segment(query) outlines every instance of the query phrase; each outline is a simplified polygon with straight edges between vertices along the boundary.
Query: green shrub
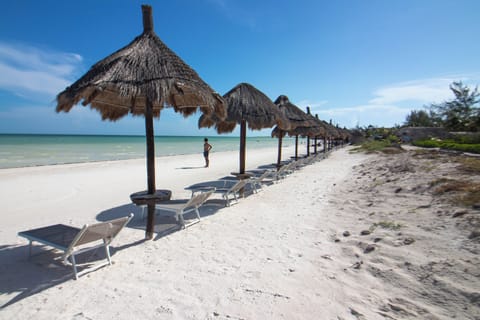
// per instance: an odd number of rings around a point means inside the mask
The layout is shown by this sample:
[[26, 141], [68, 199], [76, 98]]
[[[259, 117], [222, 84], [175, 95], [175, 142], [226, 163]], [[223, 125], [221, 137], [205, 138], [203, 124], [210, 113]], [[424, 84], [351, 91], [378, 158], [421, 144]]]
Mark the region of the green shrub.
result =
[[391, 146], [391, 144], [389, 141], [383, 140], [374, 140], [370, 141], [363, 142], [359, 149], [363, 151], [370, 152], [374, 152], [381, 151], [387, 147]]
[[401, 142], [401, 139], [395, 135], [391, 134], [387, 136], [386, 140], [392, 144], [399, 143]]
[[458, 134], [454, 135], [453, 140], [458, 143], [463, 144], [480, 144], [480, 134], [476, 133], [474, 134]]
[[439, 148], [443, 149], [460, 151], [464, 152], [475, 153], [480, 154], [480, 144], [476, 144], [460, 143], [454, 140], [436, 140], [430, 139], [432, 140], [420, 140], [412, 142], [416, 146], [428, 148]]

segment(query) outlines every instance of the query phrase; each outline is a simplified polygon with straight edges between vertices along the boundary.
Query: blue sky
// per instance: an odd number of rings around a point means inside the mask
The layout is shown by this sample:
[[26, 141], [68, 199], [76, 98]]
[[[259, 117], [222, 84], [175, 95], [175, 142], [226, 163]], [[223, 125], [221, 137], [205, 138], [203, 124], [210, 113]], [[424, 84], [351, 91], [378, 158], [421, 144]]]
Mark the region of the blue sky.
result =
[[[0, 133], [129, 134], [144, 134], [144, 120], [139, 117], [126, 117], [116, 122], [102, 122], [98, 113], [78, 105], [69, 113], [54, 112], [56, 95], [86, 72], [93, 64], [129, 43], [142, 32], [141, 3], [152, 4], [155, 31], [162, 41], [194, 69], [215, 90], [223, 94], [239, 83], [248, 82], [262, 91], [274, 101], [282, 93], [303, 110], [307, 105], [322, 119], [350, 128], [357, 126], [391, 126], [402, 123], [409, 112], [431, 103], [444, 101], [452, 97], [448, 87], [451, 82], [460, 80], [473, 87], [480, 83], [480, 18], [480, 0], [186, 0], [158, 1], [112, 0], [105, 1], [95, 0], [70, 1], [66, 0], [17, 0], [0, 2]], [[155, 121], [155, 133], [159, 135], [216, 135], [213, 130], [197, 129], [198, 114], [186, 119], [170, 110], [162, 111], [160, 119]], [[253, 134], [268, 135], [271, 130], [267, 129]]]

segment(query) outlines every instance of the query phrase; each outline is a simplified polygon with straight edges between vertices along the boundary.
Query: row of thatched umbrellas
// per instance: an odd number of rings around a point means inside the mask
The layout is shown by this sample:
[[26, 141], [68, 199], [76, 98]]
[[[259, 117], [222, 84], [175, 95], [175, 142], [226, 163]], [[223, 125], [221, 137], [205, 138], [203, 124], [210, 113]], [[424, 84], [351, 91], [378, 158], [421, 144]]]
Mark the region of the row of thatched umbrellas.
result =
[[[295, 158], [298, 158], [298, 137], [316, 138], [333, 139], [344, 138], [335, 127], [311, 115], [307, 106], [307, 114], [290, 102], [287, 96], [282, 95], [277, 98], [274, 103], [262, 92], [250, 84], [242, 83], [232, 89], [223, 96], [227, 105], [227, 117], [223, 120], [219, 119], [215, 114], [211, 115], [202, 115], [199, 120], [199, 127], [215, 127], [218, 133], [228, 133], [233, 131], [238, 123], [240, 126], [240, 161], [239, 174], [245, 173], [245, 161], [246, 131], [247, 127], [252, 130], [258, 130], [275, 127], [272, 132], [272, 137], [277, 137], [279, 140], [277, 167], [281, 165], [281, 156], [282, 138], [287, 134], [296, 138]], [[309, 148], [307, 148], [307, 155], [309, 155]]]
[[215, 126], [219, 133], [232, 132], [238, 123], [240, 127], [240, 174], [245, 172], [246, 127], [256, 130], [276, 126], [271, 135], [279, 137], [279, 146], [278, 165], [281, 160], [281, 142], [285, 134], [296, 136], [341, 138], [339, 132], [332, 126], [304, 112], [288, 101], [287, 96], [280, 96], [274, 103], [263, 93], [251, 85], [243, 83], [235, 87], [222, 97], [200, 78], [197, 73], [184, 62], [160, 40], [153, 30], [152, 7], [142, 4], [143, 22], [143, 33], [126, 46], [93, 65], [89, 71], [65, 90], [58, 94], [56, 111], [68, 112], [75, 105], [81, 102], [83, 106], [88, 106], [100, 112], [103, 120], [115, 121], [130, 113], [145, 117], [147, 170], [147, 189], [142, 198], [148, 209], [146, 232], [146, 239], [153, 238], [155, 204], [159, 199], [155, 181], [155, 161], [153, 117], [159, 117], [162, 109], [166, 107], [173, 107], [175, 111], [186, 117], [199, 110], [203, 113], [199, 120], [199, 128]]

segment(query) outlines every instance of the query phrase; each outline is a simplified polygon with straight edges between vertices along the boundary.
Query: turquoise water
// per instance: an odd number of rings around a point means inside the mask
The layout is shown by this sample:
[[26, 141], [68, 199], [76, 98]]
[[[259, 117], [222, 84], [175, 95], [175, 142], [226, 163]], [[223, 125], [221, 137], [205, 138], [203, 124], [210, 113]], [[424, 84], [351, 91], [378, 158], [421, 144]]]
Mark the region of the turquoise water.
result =
[[[113, 160], [119, 160], [139, 158], [144, 158], [146, 153], [146, 144], [144, 136], [81, 135], [56, 135], [0, 134], [0, 168], [9, 168], [46, 165]], [[204, 137], [196, 136], [156, 136], [155, 141], [155, 156], [164, 156], [186, 154], [202, 153]], [[239, 137], [227, 137], [217, 136], [208, 138], [213, 147], [212, 152], [225, 151], [234, 151], [239, 149]], [[278, 139], [267, 137], [247, 137], [247, 149], [271, 147], [277, 147]], [[290, 139], [285, 139], [283, 145], [288, 146], [295, 142]]]

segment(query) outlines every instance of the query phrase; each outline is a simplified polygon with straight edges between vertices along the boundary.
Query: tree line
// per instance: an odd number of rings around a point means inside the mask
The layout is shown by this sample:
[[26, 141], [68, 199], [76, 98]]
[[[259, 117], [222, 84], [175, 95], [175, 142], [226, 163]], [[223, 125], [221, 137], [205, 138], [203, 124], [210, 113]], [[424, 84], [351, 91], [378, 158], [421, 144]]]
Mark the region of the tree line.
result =
[[435, 103], [425, 106], [423, 110], [413, 110], [406, 116], [405, 126], [422, 127], [442, 127], [450, 131], [480, 132], [480, 94], [477, 87], [472, 89], [465, 85], [460, 81], [451, 83], [450, 88], [454, 95], [454, 99], [440, 103]]

